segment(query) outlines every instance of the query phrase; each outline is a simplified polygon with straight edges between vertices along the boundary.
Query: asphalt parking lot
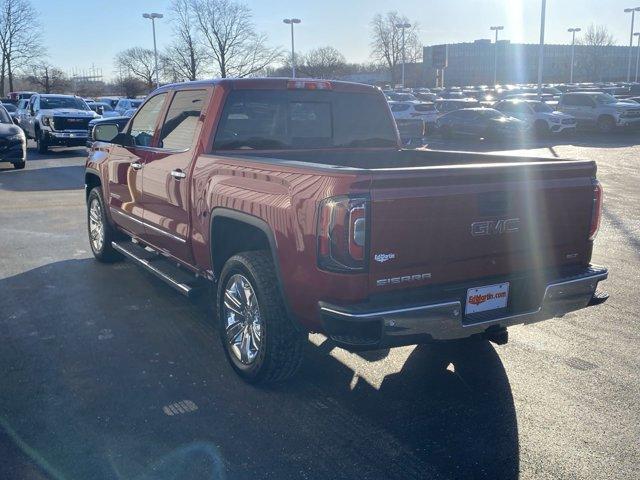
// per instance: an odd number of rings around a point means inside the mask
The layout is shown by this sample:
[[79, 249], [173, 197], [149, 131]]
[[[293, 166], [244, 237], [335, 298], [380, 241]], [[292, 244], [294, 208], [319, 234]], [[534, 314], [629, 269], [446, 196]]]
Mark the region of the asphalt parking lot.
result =
[[[30, 151], [26, 170], [18, 171], [0, 162], [0, 365], [0, 479], [218, 479], [271, 478], [446, 479], [452, 478], [524, 479], [640, 479], [640, 322], [637, 315], [640, 278], [640, 137], [637, 132], [604, 136], [592, 133], [516, 146], [481, 142], [433, 140], [427, 147], [479, 151], [511, 150], [534, 155], [595, 159], [605, 191], [604, 217], [593, 260], [610, 268], [610, 278], [605, 285], [612, 297], [604, 305], [532, 326], [512, 328], [507, 346], [471, 343], [436, 352], [418, 346], [355, 355], [339, 349], [317, 334], [311, 337], [302, 371], [292, 383], [266, 389], [244, 385], [227, 365], [204, 300], [192, 303], [132, 264], [102, 265], [92, 259], [86, 235], [83, 178], [84, 149], [65, 150], [42, 156]], [[443, 354], [450, 363], [446, 370], [436, 366]]]

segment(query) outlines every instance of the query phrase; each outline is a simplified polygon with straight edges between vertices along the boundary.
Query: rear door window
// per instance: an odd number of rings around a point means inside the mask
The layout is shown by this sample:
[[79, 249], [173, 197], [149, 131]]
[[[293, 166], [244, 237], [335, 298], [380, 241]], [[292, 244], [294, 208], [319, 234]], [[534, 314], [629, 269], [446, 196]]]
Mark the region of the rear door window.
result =
[[177, 91], [172, 100], [165, 119], [161, 132], [158, 146], [162, 148], [178, 150], [183, 150], [191, 148], [195, 132], [207, 95], [207, 90], [185, 90], [183, 91]]

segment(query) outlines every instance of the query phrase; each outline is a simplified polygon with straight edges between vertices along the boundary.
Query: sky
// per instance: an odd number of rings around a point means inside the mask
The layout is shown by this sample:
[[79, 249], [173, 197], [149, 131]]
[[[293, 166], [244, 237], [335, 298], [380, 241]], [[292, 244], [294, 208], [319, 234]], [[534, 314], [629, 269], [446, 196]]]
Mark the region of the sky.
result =
[[[303, 52], [317, 47], [330, 45], [341, 51], [350, 62], [369, 61], [369, 23], [374, 14], [394, 9], [420, 25], [420, 38], [425, 45], [466, 41], [491, 37], [490, 25], [505, 25], [499, 37], [514, 42], [538, 43], [541, 0], [396, 0], [325, 0], [319, 1], [297, 0], [244, 0], [253, 12], [253, 18], [258, 30], [267, 34], [272, 45], [290, 49], [290, 27], [281, 22], [284, 17], [302, 18], [302, 23], [296, 26], [296, 51]], [[151, 24], [140, 15], [145, 12], [167, 13], [170, 0], [32, 0], [44, 29], [43, 33], [50, 63], [70, 74], [75, 70], [88, 70], [93, 66], [100, 69], [106, 78], [114, 76], [113, 59], [118, 52], [133, 46], [153, 47]], [[547, 0], [546, 43], [570, 43], [569, 26], [586, 28], [591, 23], [606, 25], [618, 44], [628, 45], [631, 17], [622, 11], [627, 7], [640, 6], [640, 0]], [[158, 48], [170, 42], [171, 32], [170, 20], [166, 17], [156, 22]], [[636, 16], [636, 31], [640, 31], [640, 15]]]

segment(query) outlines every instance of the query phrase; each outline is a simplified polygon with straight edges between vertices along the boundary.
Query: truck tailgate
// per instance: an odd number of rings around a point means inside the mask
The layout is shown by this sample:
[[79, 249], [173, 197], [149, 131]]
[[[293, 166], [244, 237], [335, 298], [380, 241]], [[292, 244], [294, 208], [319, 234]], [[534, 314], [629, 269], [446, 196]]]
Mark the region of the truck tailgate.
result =
[[593, 205], [593, 184], [596, 168], [594, 162], [545, 160], [511, 163], [507, 161], [499, 163], [373, 170], [371, 184], [370, 287], [373, 292], [463, 281], [570, 264], [587, 264], [591, 253], [591, 243], [588, 239]]

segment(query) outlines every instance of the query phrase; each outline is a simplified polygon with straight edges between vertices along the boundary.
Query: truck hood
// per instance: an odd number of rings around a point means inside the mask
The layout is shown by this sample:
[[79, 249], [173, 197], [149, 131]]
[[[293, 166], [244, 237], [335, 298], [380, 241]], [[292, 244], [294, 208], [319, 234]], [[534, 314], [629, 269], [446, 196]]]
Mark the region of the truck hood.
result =
[[96, 118], [97, 116], [96, 112], [91, 111], [76, 109], [62, 108], [57, 109], [43, 109], [39, 111], [43, 115], [49, 116], [72, 117], [76, 118], [80, 117], [87, 118]]

